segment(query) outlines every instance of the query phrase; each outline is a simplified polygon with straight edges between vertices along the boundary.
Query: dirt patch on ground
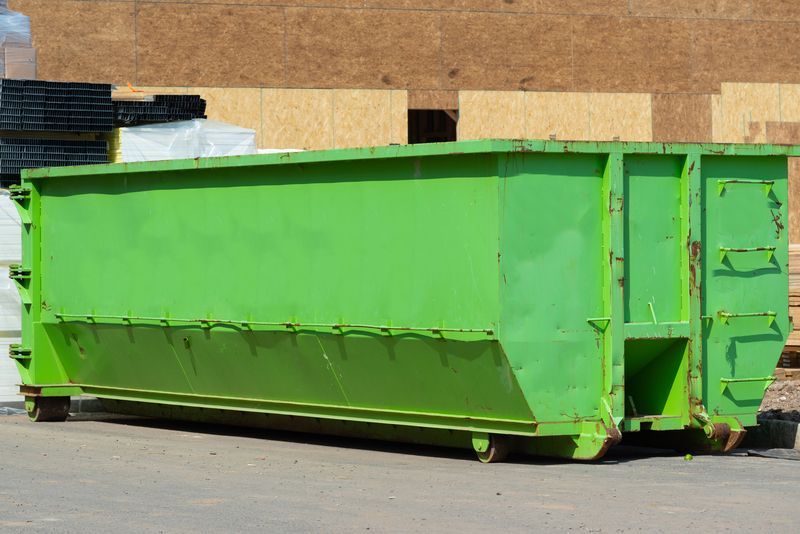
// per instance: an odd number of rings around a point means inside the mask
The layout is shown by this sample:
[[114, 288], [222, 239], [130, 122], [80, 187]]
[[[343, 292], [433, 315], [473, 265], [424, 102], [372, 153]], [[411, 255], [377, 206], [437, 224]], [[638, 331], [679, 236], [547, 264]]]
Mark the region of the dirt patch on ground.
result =
[[768, 389], [760, 409], [760, 418], [777, 419], [800, 422], [800, 379], [788, 379], [775, 381]]

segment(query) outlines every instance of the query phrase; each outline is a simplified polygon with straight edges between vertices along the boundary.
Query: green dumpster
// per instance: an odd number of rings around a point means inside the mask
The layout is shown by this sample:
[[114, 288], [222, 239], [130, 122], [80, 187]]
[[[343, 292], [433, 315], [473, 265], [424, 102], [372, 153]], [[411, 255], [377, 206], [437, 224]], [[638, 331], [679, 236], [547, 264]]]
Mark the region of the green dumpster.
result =
[[498, 460], [510, 451], [594, 460], [628, 435], [675, 435], [695, 449], [730, 450], [752, 424], [788, 333], [787, 158], [796, 148], [781, 146], [487, 140], [466, 142], [33, 170], [13, 193], [23, 221], [23, 264], [11, 269], [23, 301], [23, 343], [10, 350], [19, 367], [27, 407], [33, 420], [64, 420], [70, 395], [94, 395], [118, 411], [469, 447], [484, 461]]

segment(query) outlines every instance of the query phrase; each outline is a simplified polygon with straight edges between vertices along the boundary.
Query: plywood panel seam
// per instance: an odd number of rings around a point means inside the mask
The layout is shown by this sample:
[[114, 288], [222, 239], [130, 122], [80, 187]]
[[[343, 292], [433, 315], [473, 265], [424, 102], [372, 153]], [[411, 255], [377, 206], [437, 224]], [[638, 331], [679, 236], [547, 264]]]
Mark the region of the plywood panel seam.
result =
[[[629, 0], [627, 13], [599, 13], [585, 12], [578, 10], [544, 11], [539, 8], [523, 10], [493, 9], [478, 9], [423, 7], [405, 7], [401, 6], [383, 7], [362, 5], [357, 7], [351, 6], [339, 6], [332, 2], [328, 5], [310, 4], [270, 3], [265, 5], [280, 8], [294, 8], [328, 10], [352, 10], [356, 9], [383, 12], [423, 12], [440, 14], [451, 13], [526, 15], [555, 16], [574, 16], [600, 18], [660, 19], [667, 20], [714, 21], [757, 22], [798, 22], [790, 17], [779, 19], [753, 16], [751, 5], [747, 16], [736, 17], [724, 16], [657, 15], [637, 14]], [[78, 0], [87, 3], [129, 3], [136, 4], [143, 3], [145, 0]], [[228, 1], [221, 2], [205, 2], [205, 4], [212, 4], [236, 7], [246, 7], [260, 4]], [[190, 4], [195, 3], [187, 0], [160, 0], [161, 4]]]
[[[365, 11], [388, 12], [416, 12], [442, 14], [451, 13], [529, 15], [550, 16], [574, 16], [598, 18], [615, 18], [704, 21], [766, 22], [785, 23], [798, 22], [797, 18], [787, 17], [780, 19], [754, 16], [752, 3], [745, 16], [682, 15], [678, 14], [658, 15], [637, 14], [630, 0], [626, 12], [608, 13], [596, 13], [583, 11], [579, 9], [554, 11], [555, 10], [543, 10], [539, 7], [532, 9], [483, 8], [475, 9], [456, 7], [407, 7], [399, 6], [387, 7], [362, 5], [356, 6], [340, 6], [332, 2], [328, 4], [318, 4], [272, 3], [266, 5], [281, 8], [294, 8], [343, 11], [356, 9]], [[251, 3], [227, 1], [206, 2], [206, 6], [210, 4], [237, 7], [259, 5]], [[131, 3], [136, 5], [144, 0], [79, 0], [88, 3]], [[194, 3], [186, 0], [160, 0], [161, 4], [189, 4]]]
[[336, 99], [336, 91], [331, 89], [331, 96], [332, 94], [331, 103], [331, 118], [330, 116], [331, 124], [331, 140], [334, 149], [338, 146], [337, 142], [336, 131]]
[[265, 142], [264, 135], [264, 89], [260, 87], [259, 92], [259, 131], [257, 137], [257, 147], [263, 147]]
[[439, 61], [438, 84], [437, 89], [445, 88], [447, 84], [444, 78], [445, 74], [444, 47], [443, 19], [443, 15], [439, 13], [438, 20], [438, 57]]
[[282, 38], [283, 48], [283, 86], [286, 86], [289, 78], [288, 77], [288, 26], [286, 9], [285, 6], [282, 10], [283, 26], [283, 34]]
[[574, 20], [570, 20], [570, 77], [571, 77], [569, 86], [571, 90], [575, 91], [576, 87], [575, 62], [575, 27]]
[[386, 91], [386, 98], [388, 99], [389, 107], [389, 135], [387, 136], [389, 140], [389, 145], [392, 141], [392, 132], [394, 132], [394, 115], [392, 107], [393, 102], [392, 93], [391, 91]]
[[134, 74], [132, 83], [137, 84], [139, 83], [138, 66], [138, 11], [139, 7], [138, 0], [134, 2], [133, 31], [134, 40], [133, 47]]
[[[331, 87], [319, 87], [307, 85], [301, 85], [289, 87], [283, 85], [263, 84], [258, 86], [246, 85], [203, 85], [197, 84], [187, 85], [147, 84], [139, 83], [150, 87], [188, 87], [211, 88], [242, 89], [254, 89], [258, 88], [271, 89], [316, 90], [332, 90], [336, 89], [361, 90], [406, 91], [456, 92], [474, 90], [485, 92], [503, 92], [514, 91], [514, 89], [445, 89], [437, 87], [390, 88], [377, 88], [369, 86]], [[533, 89], [517, 90], [526, 93], [551, 93], [555, 92], [602, 93], [635, 94], [674, 95], [719, 95], [720, 91], [637, 91], [633, 90], [605, 91], [573, 90]], [[796, 85], [794, 84], [780, 84], [784, 85]]]

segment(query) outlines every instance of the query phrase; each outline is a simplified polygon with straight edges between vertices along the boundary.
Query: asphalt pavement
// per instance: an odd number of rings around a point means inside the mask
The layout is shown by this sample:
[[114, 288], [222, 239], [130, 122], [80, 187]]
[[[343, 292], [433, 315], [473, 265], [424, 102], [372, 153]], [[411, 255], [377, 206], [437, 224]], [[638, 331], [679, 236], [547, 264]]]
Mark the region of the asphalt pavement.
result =
[[741, 453], [725, 456], [696, 456], [691, 461], [673, 452], [616, 449], [601, 462], [585, 463], [519, 458], [500, 464], [482, 465], [467, 451], [285, 433], [80, 413], [65, 423], [30, 423], [24, 415], [0, 416], [0, 531], [101, 532], [459, 532], [593, 531], [597, 532], [722, 530], [800, 530], [800, 462], [747, 456]]

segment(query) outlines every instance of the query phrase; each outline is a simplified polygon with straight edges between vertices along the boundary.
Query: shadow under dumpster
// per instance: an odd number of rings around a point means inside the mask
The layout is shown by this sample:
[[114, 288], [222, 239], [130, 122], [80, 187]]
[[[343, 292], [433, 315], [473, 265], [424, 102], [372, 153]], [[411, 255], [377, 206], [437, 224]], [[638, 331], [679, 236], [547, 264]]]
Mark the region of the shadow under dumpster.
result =
[[[477, 462], [474, 451], [468, 449], [345, 436], [317, 434], [293, 431], [258, 428], [202, 422], [176, 420], [116, 414], [78, 414], [70, 419], [66, 424], [76, 423], [82, 421], [92, 421], [118, 425], [157, 429], [196, 434], [234, 437], [258, 440], [303, 444], [346, 449], [445, 459], [469, 462]], [[518, 454], [511, 454], [505, 462], [513, 464], [549, 466], [576, 463], [584, 463], [596, 465], [611, 465], [657, 457], [678, 457], [683, 455], [673, 450], [651, 447], [619, 445], [610, 449], [604, 458], [591, 462], [578, 462], [564, 459]]]

